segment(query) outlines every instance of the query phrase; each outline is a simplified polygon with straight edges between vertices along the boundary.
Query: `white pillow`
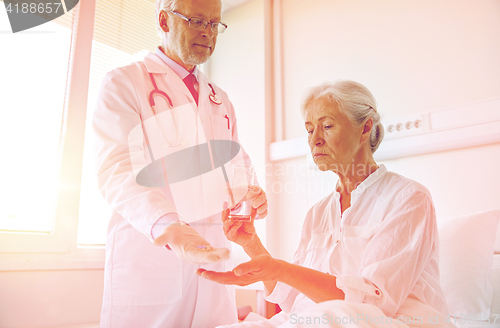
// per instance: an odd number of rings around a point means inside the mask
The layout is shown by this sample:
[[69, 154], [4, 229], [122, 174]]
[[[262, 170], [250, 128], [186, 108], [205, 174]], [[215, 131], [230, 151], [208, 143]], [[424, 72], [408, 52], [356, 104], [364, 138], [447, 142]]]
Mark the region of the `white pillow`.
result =
[[497, 317], [500, 315], [500, 254], [495, 254], [493, 260], [492, 272], [493, 286], [493, 299], [491, 305], [491, 310], [492, 320], [496, 320], [497, 323], [500, 323], [500, 318]]
[[451, 316], [459, 317], [462, 315], [486, 318], [490, 317], [490, 307], [492, 300], [492, 267], [494, 244], [498, 225], [500, 218], [500, 211], [496, 210], [453, 218], [438, 220], [440, 244], [439, 261], [441, 284], [445, 294]]
[[498, 228], [497, 231], [497, 232], [495, 244], [494, 248], [495, 254], [500, 254], [500, 223]]

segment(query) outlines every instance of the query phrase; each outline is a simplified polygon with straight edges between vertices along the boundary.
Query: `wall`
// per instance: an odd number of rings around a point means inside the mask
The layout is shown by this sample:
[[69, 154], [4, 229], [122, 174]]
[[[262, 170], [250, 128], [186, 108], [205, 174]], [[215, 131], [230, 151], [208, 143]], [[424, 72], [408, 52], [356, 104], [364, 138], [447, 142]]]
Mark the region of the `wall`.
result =
[[263, 171], [264, 167], [264, 89], [264, 67], [265, 63], [264, 56], [264, 0], [254, 0], [223, 13], [222, 20], [229, 26], [223, 34], [219, 35], [215, 51], [208, 64], [208, 73], [214, 82], [227, 92], [235, 109], [238, 122], [244, 122], [243, 126], [239, 123], [238, 129], [240, 141], [259, 171]]
[[4, 328], [65, 327], [79, 325], [86, 325], [92, 323], [94, 328], [98, 326], [101, 311], [103, 287], [103, 270], [31, 270], [29, 271], [8, 271], [0, 272], [0, 296], [0, 327]]
[[[265, 168], [265, 89], [264, 16], [264, 0], [255, 0], [225, 11], [222, 16], [222, 20], [229, 26], [223, 34], [219, 35], [215, 51], [207, 66], [208, 75], [218, 85], [227, 92], [235, 110], [238, 122], [238, 132], [241, 143], [245, 150], [249, 154], [256, 169], [259, 183], [264, 187], [266, 183]], [[239, 246], [233, 246], [233, 252], [236, 256], [236, 264], [248, 259]], [[258, 221], [256, 225], [260, 236], [265, 242], [265, 221]]]
[[303, 130], [302, 122], [296, 113], [305, 89], [326, 80], [351, 79], [364, 83], [374, 94], [385, 116], [390, 117], [451, 107], [498, 96], [500, 91], [500, 45], [498, 41], [500, 26], [500, 1], [488, 0], [477, 3], [466, 0], [419, 1], [395, 0], [368, 1], [364, 0], [312, 0], [306, 6], [299, 0], [283, 1], [285, 106], [287, 113], [285, 128], [287, 138], [302, 136]]
[[[273, 71], [281, 64], [283, 77], [274, 76], [283, 86], [283, 117], [282, 128], [284, 140], [305, 136], [302, 118], [299, 113], [300, 103], [306, 89], [322, 82], [340, 79], [351, 79], [365, 84], [375, 95], [383, 119], [434, 111], [500, 97], [500, 2], [496, 0], [476, 2], [465, 0], [418, 1], [400, 0], [369, 1], [365, 0], [313, 0], [306, 3], [300, 0], [264, 1], [264, 7], [269, 3], [281, 3], [278, 14], [281, 19], [281, 44], [275, 40], [271, 50], [281, 50], [282, 55], [276, 63], [264, 56]], [[476, 212], [500, 207], [500, 173], [496, 168], [500, 155], [500, 144], [482, 146], [382, 161], [388, 169], [415, 179], [428, 187], [434, 197], [438, 218]], [[271, 207], [268, 219], [268, 242], [274, 256], [290, 260], [297, 244], [302, 223], [307, 210], [313, 203], [331, 191], [336, 180], [335, 176], [318, 172], [305, 156], [281, 161], [267, 162], [268, 178], [266, 185]], [[262, 45], [267, 52], [269, 46], [254, 29], [248, 29], [246, 22], [253, 20], [260, 23], [262, 1], [253, 0], [240, 7], [228, 11], [225, 17], [234, 21], [229, 30], [232, 34], [222, 36], [215, 57], [220, 75], [214, 75], [228, 91], [237, 108], [242, 132], [246, 129], [255, 131], [249, 147], [261, 148], [262, 140], [257, 138], [263, 127], [256, 121], [242, 122], [244, 113], [256, 97], [261, 101], [260, 88], [262, 63], [253, 67], [255, 62], [262, 59]], [[264, 93], [267, 115], [271, 110], [276, 118], [280, 116], [276, 108], [267, 102], [269, 96]], [[269, 24], [264, 24], [266, 35], [275, 33]], [[266, 120], [266, 132], [273, 129], [275, 123]], [[245, 79], [233, 78], [243, 73]], [[276, 140], [267, 138], [266, 145]]]

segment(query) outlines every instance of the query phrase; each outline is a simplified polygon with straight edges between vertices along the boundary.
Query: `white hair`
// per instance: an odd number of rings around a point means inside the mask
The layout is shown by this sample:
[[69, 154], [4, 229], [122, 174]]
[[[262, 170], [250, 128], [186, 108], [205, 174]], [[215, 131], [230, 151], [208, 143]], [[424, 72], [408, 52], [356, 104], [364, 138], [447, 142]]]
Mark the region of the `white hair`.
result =
[[338, 105], [339, 110], [347, 116], [353, 126], [359, 126], [364, 124], [368, 119], [372, 118], [373, 122], [373, 126], [370, 137], [370, 143], [372, 154], [377, 150], [384, 137], [384, 129], [380, 121], [381, 117], [377, 111], [377, 107], [375, 99], [370, 91], [364, 86], [357, 82], [346, 80], [340, 80], [334, 83], [327, 82], [311, 88], [304, 98], [301, 107], [302, 114], [305, 116], [306, 109], [313, 100], [321, 98], [327, 98], [334, 104]]
[[[160, 26], [159, 21], [159, 16], [161, 11], [163, 10], [167, 12], [172, 11], [177, 11], [177, 10], [179, 6], [179, 2], [183, 0], [155, 0], [155, 15], [156, 21], [157, 33], [162, 39], [163, 41], [164, 33]], [[219, 0], [220, 5], [221, 3], [221, 9], [222, 7], [222, 0]]]
[[161, 11], [163, 10], [167, 12], [170, 11], [176, 11], [178, 6], [177, 4], [179, 0], [156, 0], [155, 7], [155, 15], [156, 21], [157, 33], [163, 40], [164, 34], [164, 33], [159, 23], [159, 16]]

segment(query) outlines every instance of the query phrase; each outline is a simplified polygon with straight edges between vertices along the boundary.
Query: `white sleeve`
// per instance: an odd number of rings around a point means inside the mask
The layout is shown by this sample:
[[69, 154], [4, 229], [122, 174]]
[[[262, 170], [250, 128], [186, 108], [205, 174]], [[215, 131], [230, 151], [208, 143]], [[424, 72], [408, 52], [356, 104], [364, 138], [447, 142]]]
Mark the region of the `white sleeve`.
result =
[[[159, 188], [141, 186], [136, 181], [133, 170], [132, 161], [132, 156], [139, 157], [145, 163], [147, 151], [140, 113], [140, 103], [131, 78], [121, 69], [116, 69], [106, 75], [103, 81], [93, 117], [93, 127], [95, 135], [95, 151], [99, 190], [113, 210], [118, 212], [122, 216], [133, 226], [152, 241], [151, 230], [155, 222], [165, 214], [177, 212], [173, 202], [167, 198]], [[137, 133], [131, 138], [132, 130]]]
[[381, 290], [371, 283], [363, 278], [358, 276], [348, 275], [338, 275], [336, 281], [336, 286], [344, 292], [345, 296], [344, 300], [359, 303], [363, 303], [366, 297], [370, 297], [377, 301], [377, 305], [383, 305], [387, 301], [383, 298], [387, 295], [381, 292]]
[[169, 214], [162, 216], [154, 225], [151, 230], [151, 234], [153, 239], [155, 239], [158, 237], [165, 227], [173, 223], [181, 221], [180, 220], [178, 214], [174, 213], [169, 213]]

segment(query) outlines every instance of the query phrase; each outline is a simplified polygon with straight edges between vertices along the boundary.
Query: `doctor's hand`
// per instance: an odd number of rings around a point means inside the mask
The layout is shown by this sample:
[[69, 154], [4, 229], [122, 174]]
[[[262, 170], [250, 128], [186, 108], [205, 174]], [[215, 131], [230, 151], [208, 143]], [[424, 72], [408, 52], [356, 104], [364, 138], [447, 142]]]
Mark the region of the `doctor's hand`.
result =
[[176, 222], [169, 225], [163, 229], [161, 234], [154, 240], [154, 245], [159, 246], [164, 246], [168, 245], [176, 254], [182, 260], [196, 264], [208, 264], [228, 260], [230, 251], [226, 248], [214, 248], [191, 227], [183, 222]]
[[257, 216], [258, 214], [258, 219], [262, 219], [266, 217], [267, 215], [267, 207], [268, 209], [267, 198], [266, 193], [259, 186], [253, 185], [251, 191], [250, 189], [246, 195], [246, 199], [251, 200], [249, 199], [253, 199], [252, 206], [256, 211]]
[[254, 257], [251, 261], [240, 264], [231, 271], [225, 272], [208, 271], [204, 269], [198, 269], [197, 274], [206, 279], [223, 284], [245, 286], [260, 281], [274, 281], [279, 280], [286, 262], [275, 259], [269, 255], [265, 254]]

